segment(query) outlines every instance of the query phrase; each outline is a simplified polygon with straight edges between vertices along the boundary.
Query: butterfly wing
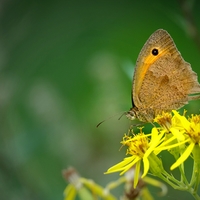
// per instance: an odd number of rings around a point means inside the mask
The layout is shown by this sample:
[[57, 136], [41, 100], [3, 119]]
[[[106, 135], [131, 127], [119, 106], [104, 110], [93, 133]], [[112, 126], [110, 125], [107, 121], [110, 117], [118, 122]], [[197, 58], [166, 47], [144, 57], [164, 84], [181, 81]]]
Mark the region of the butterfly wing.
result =
[[137, 60], [136, 67], [133, 80], [134, 80], [133, 85], [132, 93], [133, 101], [134, 105], [140, 110], [150, 109], [156, 110], [165, 111], [179, 108], [195, 97], [187, 96], [195, 93], [200, 93], [200, 86], [198, 82], [196, 73], [192, 71], [190, 64], [184, 61], [174, 43], [170, 35], [165, 30], [159, 29], [151, 35], [145, 44], [140, 53]]
[[[194, 97], [195, 96], [188, 96], [196, 93], [200, 93], [200, 86], [197, 80], [197, 76], [195, 72], [193, 72], [191, 68], [189, 63], [185, 62], [179, 54], [176, 59], [172, 59], [167, 53], [166, 55], [159, 59], [150, 67], [145, 76], [145, 78], [141, 86], [141, 92], [137, 95], [141, 102], [140, 107], [144, 109], [149, 108], [168, 111], [167, 110], [177, 109], [181, 107]], [[162, 66], [164, 62], [165, 67]]]

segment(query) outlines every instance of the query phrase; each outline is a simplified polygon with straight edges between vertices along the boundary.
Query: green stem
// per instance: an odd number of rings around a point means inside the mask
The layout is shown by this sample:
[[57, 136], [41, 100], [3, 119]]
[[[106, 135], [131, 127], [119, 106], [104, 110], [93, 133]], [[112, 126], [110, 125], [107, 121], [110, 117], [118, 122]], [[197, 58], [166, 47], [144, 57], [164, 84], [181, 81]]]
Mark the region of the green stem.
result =
[[194, 160], [193, 171], [191, 182], [192, 183], [194, 184], [194, 192], [197, 192], [199, 184], [200, 178], [200, 149], [199, 145], [195, 145], [193, 149], [193, 156]]
[[185, 175], [184, 164], [183, 162], [179, 167], [179, 169], [181, 176], [181, 182], [184, 182], [185, 184], [185, 185], [189, 186], [189, 183]]
[[193, 188], [189, 188], [191, 189], [187, 190], [195, 199], [196, 200], [200, 200], [200, 196], [195, 192]]
[[176, 189], [180, 189], [181, 185], [184, 188], [183, 182], [181, 182], [176, 179], [165, 171], [163, 167], [162, 162], [154, 153], [151, 153], [149, 156], [150, 170], [152, 174], [160, 178], [164, 181], [166, 182], [174, 188]]
[[[200, 148], [197, 144], [195, 148], [194, 146], [193, 154], [194, 160], [194, 165], [192, 177], [190, 184], [189, 184], [184, 172], [184, 164], [182, 164], [179, 168], [179, 170], [181, 174], [181, 181], [178, 180], [164, 170], [162, 163], [162, 162], [155, 154], [151, 153], [149, 157], [150, 166], [150, 170], [153, 175], [158, 177], [167, 183], [172, 187], [175, 189], [181, 190], [182, 191], [186, 191], [190, 193], [196, 200], [200, 200], [200, 198], [197, 192], [198, 187], [200, 178], [200, 171], [199, 173], [200, 167]], [[194, 185], [194, 187], [191, 186]]]

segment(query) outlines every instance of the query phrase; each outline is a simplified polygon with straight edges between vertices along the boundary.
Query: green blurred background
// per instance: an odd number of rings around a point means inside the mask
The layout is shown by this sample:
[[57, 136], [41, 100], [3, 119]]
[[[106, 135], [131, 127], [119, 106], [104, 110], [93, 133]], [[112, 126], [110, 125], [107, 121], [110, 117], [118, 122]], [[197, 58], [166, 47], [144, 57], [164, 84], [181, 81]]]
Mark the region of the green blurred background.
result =
[[[134, 64], [143, 45], [149, 36], [158, 28], [166, 29], [172, 36], [178, 48], [181, 52], [185, 60], [191, 63], [194, 70], [200, 74], [199, 61], [200, 56], [198, 35], [196, 35], [196, 30], [200, 30], [200, 1], [180, 1], [170, 0], [166, 1], [152, 0], [135, 1], [131, 0], [121, 1], [117, 0], [103, 1], [74, 1], [0, 0], [0, 101], [0, 131], [1, 135], [0, 146], [0, 199], [19, 200], [48, 200], [63, 199], [63, 191], [67, 184], [62, 176], [61, 171], [69, 166], [74, 166], [82, 176], [92, 179], [104, 186], [109, 182], [118, 178], [120, 174], [102, 175], [108, 168], [123, 159], [125, 149], [119, 151], [121, 138], [132, 123], [124, 117], [118, 122], [119, 117], [123, 111], [127, 111], [131, 106], [131, 99], [130, 94]], [[157, 196], [159, 190], [151, 187], [152, 192], [156, 199], [194, 199], [186, 193], [173, 190], [169, 187], [169, 193], [163, 198]], [[199, 112], [199, 101], [194, 101], [187, 106], [188, 112]], [[101, 121], [113, 115], [116, 115], [105, 122], [97, 129], [96, 125]], [[167, 156], [163, 156], [166, 167], [170, 167]]]

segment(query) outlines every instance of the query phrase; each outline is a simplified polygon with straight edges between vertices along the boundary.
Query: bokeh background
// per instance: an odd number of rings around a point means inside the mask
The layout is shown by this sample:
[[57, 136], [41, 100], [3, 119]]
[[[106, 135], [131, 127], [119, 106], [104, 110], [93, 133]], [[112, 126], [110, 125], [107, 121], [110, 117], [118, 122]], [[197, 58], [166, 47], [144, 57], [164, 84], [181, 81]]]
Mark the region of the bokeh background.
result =
[[[123, 159], [125, 149], [119, 151], [121, 138], [132, 123], [124, 117], [118, 120], [119, 116], [131, 107], [131, 99], [130, 95], [134, 65], [141, 48], [149, 36], [158, 28], [166, 29], [172, 36], [178, 48], [185, 60], [191, 63], [193, 70], [200, 74], [200, 51], [198, 30], [200, 30], [200, 1], [182, 1], [170, 0], [166, 1], [152, 0], [135, 1], [131, 0], [120, 1], [116, 0], [104, 1], [71, 1], [7, 0], [0, 0], [0, 127], [0, 199], [15, 200], [48, 200], [63, 199], [63, 191], [67, 184], [62, 176], [61, 171], [70, 166], [75, 167], [82, 176], [93, 179], [104, 187], [108, 182], [118, 178], [120, 174], [102, 175], [108, 168]], [[194, 199], [186, 193], [173, 190], [169, 187], [169, 193], [164, 197], [158, 197], [158, 189], [150, 187], [155, 199]], [[186, 106], [188, 112], [199, 113], [199, 101], [195, 101]], [[163, 156], [166, 167], [170, 166], [169, 157]], [[99, 122], [110, 117], [99, 128], [95, 128]]]

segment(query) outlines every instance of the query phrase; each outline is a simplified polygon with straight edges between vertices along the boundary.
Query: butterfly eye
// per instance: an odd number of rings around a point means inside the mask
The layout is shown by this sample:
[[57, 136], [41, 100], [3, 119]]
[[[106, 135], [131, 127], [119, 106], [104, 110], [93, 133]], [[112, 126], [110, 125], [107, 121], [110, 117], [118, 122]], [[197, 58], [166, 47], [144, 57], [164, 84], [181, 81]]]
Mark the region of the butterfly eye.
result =
[[158, 49], [154, 48], [152, 51], [152, 54], [155, 56], [157, 56], [159, 52], [158, 53]]

